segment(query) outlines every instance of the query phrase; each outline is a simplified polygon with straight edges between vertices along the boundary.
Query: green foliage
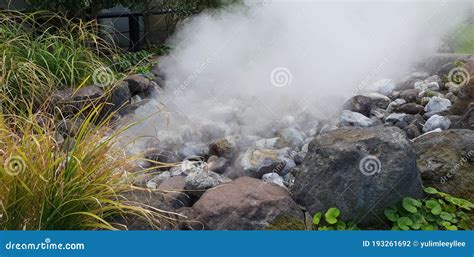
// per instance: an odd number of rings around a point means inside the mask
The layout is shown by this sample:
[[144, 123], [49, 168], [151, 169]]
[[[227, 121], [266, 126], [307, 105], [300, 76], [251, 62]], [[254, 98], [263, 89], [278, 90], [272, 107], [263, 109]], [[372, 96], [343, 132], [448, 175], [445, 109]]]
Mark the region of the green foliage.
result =
[[133, 72], [138, 70], [143, 72], [137, 72], [140, 73], [145, 73], [151, 70], [153, 65], [152, 60], [153, 54], [145, 50], [137, 52], [130, 52], [119, 55], [115, 55], [113, 58], [113, 61], [111, 65], [116, 72]]
[[322, 219], [322, 214], [321, 212], [317, 212], [317, 213], [313, 215], [313, 229], [318, 230], [357, 230], [358, 228], [355, 222], [348, 222], [348, 223], [341, 221], [336, 218], [340, 216], [340, 210], [337, 208], [329, 208], [324, 215], [325, 218], [323, 222]]
[[474, 207], [472, 203], [464, 199], [458, 198], [439, 191], [432, 187], [428, 187], [423, 190], [432, 197], [424, 200], [414, 199], [406, 196], [399, 205], [386, 209], [384, 213], [388, 220], [393, 223], [392, 230], [435, 230], [442, 229], [447, 230], [470, 229], [470, 225], [471, 219], [469, 213]]
[[472, 20], [471, 20], [462, 25], [459, 29], [455, 31], [452, 36], [452, 41], [453, 47], [455, 52], [460, 53], [474, 54], [474, 21]]
[[[106, 66], [106, 53], [114, 52], [114, 47], [108, 44], [96, 35], [97, 27], [92, 23], [75, 23], [60, 16], [45, 12], [26, 14], [6, 12], [0, 12], [0, 51], [2, 55], [0, 62], [0, 104], [4, 107], [18, 107], [25, 110], [31, 102], [37, 107], [47, 102], [47, 98], [56, 90], [66, 88], [77, 88], [87, 83], [91, 82], [94, 72]], [[60, 26], [52, 26], [51, 23], [60, 24]]]

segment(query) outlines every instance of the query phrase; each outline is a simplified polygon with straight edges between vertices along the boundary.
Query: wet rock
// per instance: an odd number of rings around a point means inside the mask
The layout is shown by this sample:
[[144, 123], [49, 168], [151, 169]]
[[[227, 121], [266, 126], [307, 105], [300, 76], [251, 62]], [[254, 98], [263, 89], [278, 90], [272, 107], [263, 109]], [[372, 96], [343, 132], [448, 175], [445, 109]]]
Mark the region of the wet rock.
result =
[[346, 110], [344, 110], [341, 115], [339, 119], [339, 122], [341, 126], [348, 126], [365, 127], [369, 127], [374, 125], [374, 121], [367, 117], [357, 112], [350, 111]]
[[436, 129], [446, 130], [450, 128], [451, 122], [449, 119], [449, 118], [437, 115], [433, 115], [428, 119], [423, 127], [423, 131], [424, 133], [435, 130]]
[[251, 177], [260, 178], [267, 173], [277, 173], [281, 175], [285, 175], [292, 168], [296, 165], [293, 159], [292, 153], [295, 151], [289, 151], [289, 149], [284, 149], [276, 150], [272, 149], [256, 148], [248, 148], [245, 152], [241, 153], [236, 162], [237, 168], [234, 172], [238, 173], [230, 175], [231, 179], [232, 178], [243, 176], [247, 176]]
[[311, 143], [307, 156], [295, 175], [295, 183], [291, 188], [291, 192], [296, 202], [300, 203], [312, 214], [335, 206], [341, 210], [341, 220], [352, 220], [360, 224], [379, 224], [384, 211], [387, 207], [400, 202], [403, 197], [408, 196], [417, 198], [423, 196], [422, 185], [416, 163], [416, 156], [412, 144], [400, 129], [393, 127], [351, 128], [336, 129], [320, 135]]
[[439, 113], [444, 111], [448, 111], [450, 106], [451, 106], [451, 102], [447, 99], [442, 98], [438, 97], [434, 96], [436, 97], [432, 97], [428, 103], [425, 107], [425, 112], [428, 113], [434, 114]]
[[230, 182], [208, 190], [204, 194], [192, 207], [195, 214], [194, 219], [204, 224], [204, 229], [221, 230], [244, 230], [265, 229], [274, 220], [278, 217], [286, 216], [302, 220], [304, 219], [303, 213], [298, 206], [290, 197], [287, 191], [283, 188], [272, 183], [266, 183], [261, 180], [247, 177], [243, 177]]
[[299, 149], [304, 143], [304, 137], [301, 132], [294, 128], [288, 128], [281, 130], [278, 134], [279, 138], [277, 139], [275, 147], [278, 148], [290, 147], [295, 149]]
[[132, 96], [140, 94], [145, 92], [149, 89], [151, 85], [149, 80], [143, 76], [139, 75], [130, 75], [123, 80], [128, 83], [129, 89], [130, 92]]
[[387, 112], [391, 113], [393, 112], [401, 106], [401, 105], [406, 104], [406, 100], [399, 98], [391, 102], [387, 108]]
[[228, 166], [229, 168], [230, 163], [226, 158], [220, 157], [213, 155], [214, 156], [209, 157], [207, 166], [209, 170], [215, 172], [219, 174], [223, 174], [227, 168]]
[[417, 103], [409, 103], [402, 105], [399, 108], [398, 106], [397, 112], [400, 112], [410, 114], [423, 114], [424, 112], [424, 106], [416, 104]]
[[369, 93], [371, 94], [358, 95], [353, 97], [347, 101], [344, 105], [344, 109], [347, 110], [360, 113], [366, 116], [369, 116], [372, 108], [379, 108], [386, 109], [390, 102], [389, 98], [383, 95], [375, 93]]
[[415, 89], [408, 89], [401, 92], [399, 97], [409, 103], [412, 102], [416, 102], [416, 101], [418, 98], [420, 91], [421, 90]]
[[269, 183], [273, 183], [280, 186], [285, 187], [283, 178], [279, 175], [276, 173], [267, 173], [262, 176], [262, 180], [265, 182]]
[[198, 157], [196, 156], [203, 157], [208, 156], [209, 152], [209, 150], [208, 146], [202, 143], [190, 142], [186, 142], [180, 147], [178, 151], [179, 155], [182, 159], [185, 159], [191, 157]]
[[425, 186], [430, 186], [457, 197], [462, 197], [474, 203], [474, 169], [474, 131], [470, 130], [463, 130], [453, 129], [435, 133], [429, 133], [415, 139], [414, 144], [417, 155], [417, 162], [420, 169], [422, 179]]
[[197, 171], [195, 172], [191, 172], [185, 179], [185, 188], [189, 194], [194, 196], [199, 197], [208, 189], [215, 187], [221, 184], [226, 183], [231, 181], [231, 179], [217, 173], [210, 171]]

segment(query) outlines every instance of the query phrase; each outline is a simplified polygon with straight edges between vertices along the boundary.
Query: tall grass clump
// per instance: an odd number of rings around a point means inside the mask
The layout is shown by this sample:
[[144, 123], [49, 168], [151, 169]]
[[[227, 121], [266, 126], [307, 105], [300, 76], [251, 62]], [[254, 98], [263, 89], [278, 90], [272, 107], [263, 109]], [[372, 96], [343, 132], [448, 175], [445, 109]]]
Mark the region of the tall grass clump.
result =
[[94, 21], [86, 22], [79, 20], [69, 20], [61, 16], [47, 12], [40, 12], [29, 14], [13, 12], [0, 11], [0, 104], [5, 105], [14, 102], [17, 112], [28, 108], [27, 104], [33, 104], [35, 108], [39, 108], [53, 91], [65, 88], [76, 88], [91, 82], [91, 76], [94, 72], [107, 64], [109, 55], [115, 48], [104, 40], [97, 36], [98, 27]]
[[119, 224], [116, 220], [139, 219], [148, 222], [151, 227], [158, 228], [165, 222], [169, 222], [169, 213], [129, 200], [123, 196], [137, 189], [129, 183], [124, 175], [131, 159], [112, 147], [112, 141], [121, 131], [111, 133], [106, 125], [110, 120], [98, 122], [95, 118], [101, 107], [97, 106], [86, 118], [70, 142], [62, 142], [54, 130], [54, 121], [45, 114], [31, 115], [27, 117], [9, 114], [0, 113], [0, 194], [0, 229], [13, 230], [62, 230], [95, 229], [127, 229], [126, 224]]

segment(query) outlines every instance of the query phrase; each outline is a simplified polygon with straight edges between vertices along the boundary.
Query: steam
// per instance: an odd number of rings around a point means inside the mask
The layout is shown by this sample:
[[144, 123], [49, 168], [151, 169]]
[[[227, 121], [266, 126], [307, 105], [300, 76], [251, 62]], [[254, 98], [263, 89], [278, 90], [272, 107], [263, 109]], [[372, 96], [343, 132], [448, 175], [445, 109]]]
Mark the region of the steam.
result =
[[[285, 120], [288, 115], [295, 117], [300, 114], [309, 114], [320, 119], [329, 119], [336, 113], [344, 100], [360, 91], [372, 91], [371, 83], [382, 78], [398, 78], [410, 71], [412, 64], [435, 52], [440, 47], [442, 37], [453, 31], [466, 16], [468, 3], [440, 1], [400, 2], [368, 2], [278, 1], [251, 1], [217, 10], [210, 10], [183, 22], [169, 43], [174, 50], [167, 56], [160, 59], [160, 69], [166, 76], [166, 89], [152, 102], [136, 111], [137, 118], [144, 117], [160, 110], [159, 117], [150, 119], [139, 126], [133, 134], [156, 135], [157, 131], [164, 129], [176, 130], [184, 125], [192, 128], [206, 122], [221, 122], [232, 129], [225, 133], [263, 133], [271, 120]], [[233, 110], [234, 116], [226, 115]]]

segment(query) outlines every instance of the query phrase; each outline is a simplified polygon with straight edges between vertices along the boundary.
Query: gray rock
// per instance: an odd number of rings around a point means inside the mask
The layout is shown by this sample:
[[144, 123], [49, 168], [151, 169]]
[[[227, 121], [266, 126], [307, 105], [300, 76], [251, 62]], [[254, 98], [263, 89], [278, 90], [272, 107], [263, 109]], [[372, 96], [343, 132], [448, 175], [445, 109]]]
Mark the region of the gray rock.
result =
[[447, 130], [451, 126], [451, 122], [449, 119], [449, 118], [437, 115], [433, 115], [428, 119], [423, 127], [423, 131], [424, 133], [435, 130], [436, 129]]
[[398, 107], [397, 112], [400, 112], [410, 114], [423, 114], [424, 112], [424, 106], [416, 104], [417, 103], [408, 103]]
[[280, 186], [285, 187], [284, 181], [282, 177], [276, 173], [267, 173], [262, 176], [262, 180], [265, 182], [269, 183], [273, 183]]
[[202, 142], [209, 142], [213, 140], [225, 137], [228, 130], [228, 128], [225, 124], [217, 123], [208, 123], [206, 124], [205, 124], [201, 127], [200, 132], [202, 136]]
[[130, 92], [133, 96], [134, 95], [140, 94], [145, 92], [149, 89], [151, 85], [149, 80], [143, 76], [139, 75], [130, 75], [123, 80], [128, 83]]
[[395, 82], [393, 80], [389, 79], [383, 79], [381, 80], [375, 81], [371, 86], [370, 88], [373, 89], [379, 93], [386, 96], [390, 95], [394, 90], [396, 86]]
[[419, 96], [420, 90], [416, 89], [408, 89], [401, 92], [399, 97], [409, 103], [410, 102], [416, 102]]
[[366, 116], [370, 116], [371, 109], [375, 108], [379, 108], [386, 109], [390, 102], [390, 99], [386, 96], [376, 93], [367, 93], [369, 94], [358, 95], [353, 97], [347, 101], [344, 105], [344, 109], [347, 110], [360, 113]]
[[119, 111], [119, 113], [123, 115], [128, 113], [128, 109], [124, 108], [130, 101], [132, 96], [129, 87], [128, 83], [124, 81], [113, 88], [111, 93], [110, 100], [109, 100], [111, 104], [110, 111]]
[[399, 98], [390, 103], [386, 110], [387, 110], [387, 112], [391, 113], [395, 111], [397, 109], [402, 105], [406, 103], [406, 100]]
[[401, 80], [398, 84], [397, 82], [396, 90], [400, 90], [413, 89], [414, 87], [414, 83], [417, 81], [421, 81], [429, 77], [431, 75], [427, 72], [419, 71], [420, 72], [415, 72]]
[[227, 168], [230, 164], [230, 163], [226, 158], [220, 157], [214, 155], [210, 157], [209, 157], [207, 166], [209, 170], [215, 172], [219, 174], [223, 174]]
[[255, 146], [258, 148], [276, 148], [277, 144], [277, 142], [279, 139], [279, 137], [275, 137], [273, 138], [265, 139], [261, 139], [255, 142]]
[[442, 98], [435, 96], [434, 98], [433, 96], [425, 107], [425, 112], [430, 113], [438, 113], [449, 110], [450, 105], [451, 107], [451, 102], [447, 99]]
[[422, 179], [425, 186], [430, 186], [454, 196], [464, 198], [472, 202], [474, 202], [474, 167], [474, 131], [461, 129], [451, 129], [443, 132], [426, 134], [415, 139], [414, 144], [417, 155], [417, 161], [421, 174]]
[[396, 126], [400, 128], [403, 128], [409, 125], [415, 118], [415, 116], [413, 115], [408, 114], [404, 113], [393, 113], [387, 117], [385, 121], [387, 123], [390, 125]]
[[197, 172], [192, 172], [186, 177], [185, 182], [185, 188], [189, 194], [199, 197], [203, 194], [205, 190], [215, 187], [221, 184], [226, 183], [232, 180], [215, 172], [209, 171], [195, 171]]
[[293, 186], [294, 184], [295, 179], [294, 175], [290, 172], [291, 173], [286, 174], [283, 178], [285, 186], [289, 188]]
[[277, 173], [281, 175], [284, 175], [289, 172], [290, 169], [296, 166], [296, 165], [293, 159], [294, 155], [292, 155], [293, 152], [288, 149], [284, 149], [276, 150], [272, 149], [256, 148], [248, 148], [245, 152], [241, 153], [237, 159], [236, 164], [236, 168], [235, 172], [238, 174], [229, 175], [232, 178], [243, 176], [247, 176], [251, 177], [260, 178], [267, 173]]
[[339, 122], [341, 126], [348, 126], [365, 127], [369, 127], [374, 125], [374, 121], [367, 117], [357, 112], [350, 111], [346, 110], [344, 110], [341, 115], [339, 119]]
[[341, 209], [341, 220], [352, 220], [360, 224], [380, 224], [380, 218], [386, 208], [400, 202], [404, 196], [409, 196], [418, 198], [423, 196], [422, 185], [416, 163], [416, 156], [412, 144], [400, 129], [392, 127], [376, 127], [374, 128], [342, 128], [324, 133], [317, 137], [311, 144], [304, 162], [298, 169], [295, 176], [295, 182], [291, 189], [294, 199], [305, 207], [312, 214], [320, 211], [325, 212], [328, 208], [335, 207]]
[[180, 176], [174, 177], [162, 181], [156, 189], [162, 192], [167, 205], [173, 207], [171, 208], [177, 209], [185, 207], [191, 207], [191, 199], [185, 191], [185, 178]]
[[290, 147], [295, 149], [299, 149], [304, 143], [304, 138], [301, 132], [294, 128], [288, 128], [281, 130], [278, 134], [279, 138], [277, 139], [275, 147], [278, 148]]
[[247, 177], [243, 177], [230, 182], [208, 190], [204, 194], [192, 207], [195, 216], [191, 218], [203, 224], [205, 229], [220, 230], [247, 230], [264, 229], [270, 225], [276, 218], [284, 216], [300, 220], [304, 219], [303, 213], [299, 207], [291, 198], [285, 189], [272, 183], [266, 183], [261, 180]]

